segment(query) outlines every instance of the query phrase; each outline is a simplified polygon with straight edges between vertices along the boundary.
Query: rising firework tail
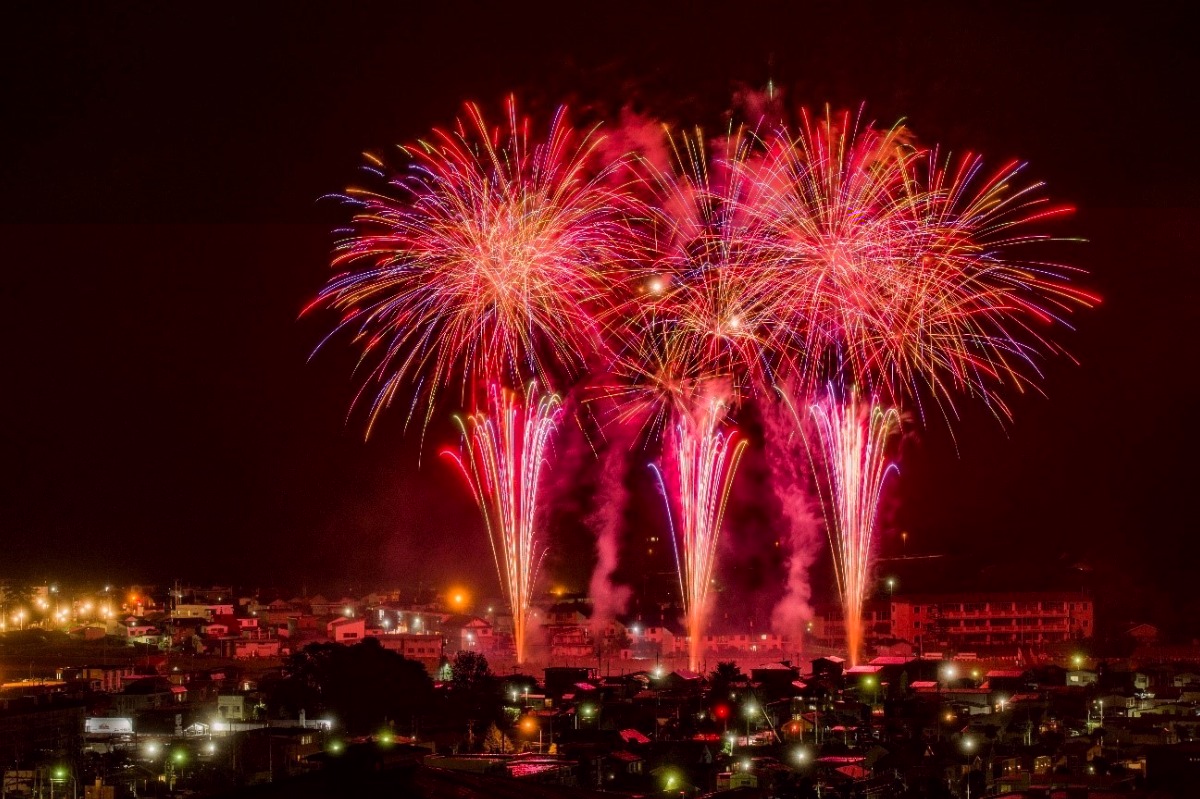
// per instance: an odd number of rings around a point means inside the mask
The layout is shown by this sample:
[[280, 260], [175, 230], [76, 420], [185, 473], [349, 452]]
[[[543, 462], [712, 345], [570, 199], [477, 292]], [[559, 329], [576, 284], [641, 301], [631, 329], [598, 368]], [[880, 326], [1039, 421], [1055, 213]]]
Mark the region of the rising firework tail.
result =
[[[670, 465], [668, 478], [660, 467], [653, 467], [660, 493], [664, 497], [673, 542], [689, 636], [689, 670], [699, 670], [709, 590], [713, 580], [721, 527], [731, 485], [747, 441], [738, 439], [735, 430], [724, 431], [720, 428], [727, 409], [720, 400], [712, 400], [699, 420], [686, 415], [675, 427], [669, 447]], [[677, 506], [672, 513], [672, 498]]]
[[455, 418], [462, 434], [461, 450], [445, 450], [442, 454], [453, 462], [464, 477], [482, 514], [501, 584], [512, 611], [517, 662], [525, 664], [527, 655], [527, 628], [531, 600], [541, 561], [545, 553], [536, 527], [540, 478], [548, 459], [552, 436], [560, 420], [563, 406], [555, 394], [538, 396], [536, 384], [529, 384], [523, 400], [515, 394], [493, 386], [489, 393], [489, 411]]
[[895, 408], [885, 407], [872, 399], [863, 400], [853, 389], [840, 393], [830, 385], [824, 397], [809, 406], [810, 428], [804, 436], [831, 547], [838, 591], [841, 602], [851, 665], [857, 665], [864, 639], [862, 608], [868, 591], [873, 561], [873, 541], [881, 495], [888, 477], [898, 469], [888, 456], [888, 442], [900, 429], [900, 417]]

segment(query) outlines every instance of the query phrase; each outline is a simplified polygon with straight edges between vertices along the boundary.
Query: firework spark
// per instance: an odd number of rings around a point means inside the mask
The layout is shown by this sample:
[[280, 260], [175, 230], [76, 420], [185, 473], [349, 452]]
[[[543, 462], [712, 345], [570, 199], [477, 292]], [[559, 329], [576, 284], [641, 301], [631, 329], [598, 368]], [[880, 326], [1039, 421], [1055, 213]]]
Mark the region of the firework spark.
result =
[[544, 551], [536, 531], [537, 498], [541, 472], [547, 461], [550, 442], [563, 410], [559, 398], [552, 394], [538, 397], [535, 384], [530, 384], [523, 403], [512, 393], [492, 387], [490, 393], [490, 415], [479, 413], [456, 418], [463, 436], [462, 451], [446, 450], [442, 454], [454, 462], [465, 478], [481, 511], [492, 548], [499, 577], [512, 611], [517, 664], [525, 664], [527, 652], [526, 634], [532, 593]]
[[[727, 409], [721, 401], [713, 399], [700, 420], [685, 417], [675, 426], [670, 450], [674, 458], [672, 481], [667, 481], [661, 469], [652, 465], [666, 507], [673, 540], [689, 636], [689, 669], [697, 672], [699, 668], [709, 589], [713, 580], [720, 530], [731, 484], [746, 443], [736, 438], [736, 431], [725, 432], [719, 429]], [[672, 513], [672, 495], [677, 503], [676, 511]]]
[[857, 664], [863, 642], [862, 607], [868, 589], [872, 559], [872, 542], [881, 493], [888, 476], [897, 469], [887, 456], [888, 441], [900, 428], [900, 418], [895, 408], [885, 408], [873, 401], [864, 404], [852, 390], [846, 399], [839, 398], [831, 387], [823, 400], [810, 406], [810, 417], [816, 434], [804, 437], [825, 516], [825, 524], [832, 550], [838, 589], [843, 608], [849, 657], [852, 666]]
[[804, 112], [798, 135], [781, 128], [767, 143], [767, 156], [756, 169], [763, 188], [753, 212], [761, 218], [758, 257], [775, 265], [782, 276], [773, 289], [784, 295], [784, 327], [798, 337], [794, 349], [804, 354], [803, 380], [816, 387], [830, 378], [869, 388], [897, 403], [929, 397], [952, 418], [955, 394], [979, 395], [1002, 419], [1012, 417], [1000, 389], [1009, 385], [1021, 390], [1037, 382], [1039, 357], [1061, 352], [1044, 330], [1074, 309], [1094, 305], [1098, 298], [1069, 284], [1073, 268], [1020, 258], [1021, 247], [1052, 238], [1034, 229], [1037, 223], [1071, 212], [1040, 197], [1041, 184], [1019, 187], [1020, 165], [1010, 164], [985, 180], [978, 157], [942, 161], [936, 150], [920, 150], [905, 127], [878, 130], [846, 114], [827, 113], [817, 120]]
[[[626, 386], [641, 386], [690, 412], [697, 406], [687, 393], [716, 379], [728, 384], [733, 405], [771, 385], [780, 357], [775, 308], [779, 295], [773, 289], [771, 263], [758, 257], [761, 248], [753, 246], [759, 222], [746, 211], [759, 189], [746, 167], [754, 138], [740, 128], [720, 138], [715, 153], [709, 150], [700, 131], [670, 137], [671, 167], [663, 171], [642, 160], [643, 183], [651, 189], [652, 225], [643, 248], [646, 261], [631, 302], [617, 310], [626, 319], [619, 329], [636, 333], [624, 339], [635, 378], [649, 371], [651, 379], [626, 381]], [[682, 374], [664, 385], [652, 377], [664, 372]]]
[[[357, 209], [350, 229], [338, 244], [332, 264], [339, 270], [313, 302], [342, 312], [337, 329], [351, 331], [367, 373], [359, 396], [371, 398], [368, 431], [380, 412], [407, 388], [413, 392], [410, 414], [424, 407], [426, 425], [440, 390], [457, 390], [460, 402], [471, 402], [476, 390], [501, 381], [515, 386], [534, 378], [547, 385], [579, 375], [604, 344], [597, 318], [608, 298], [607, 282], [630, 248], [630, 199], [613, 178], [621, 163], [597, 164], [598, 133], [577, 133], [563, 108], [554, 116], [544, 139], [532, 141], [530, 121], [517, 115], [515, 102], [509, 99], [505, 128], [493, 128], [473, 104], [451, 131], [435, 130], [429, 139], [401, 148], [407, 167], [377, 190], [351, 189], [343, 197]], [[383, 177], [383, 161], [368, 155], [370, 173]]]

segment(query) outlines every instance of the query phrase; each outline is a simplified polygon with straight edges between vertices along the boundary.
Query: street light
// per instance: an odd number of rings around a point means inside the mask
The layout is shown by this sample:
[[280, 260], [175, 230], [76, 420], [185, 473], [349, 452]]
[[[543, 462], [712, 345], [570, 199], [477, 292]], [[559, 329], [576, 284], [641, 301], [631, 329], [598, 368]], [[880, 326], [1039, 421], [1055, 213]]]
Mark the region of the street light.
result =
[[971, 774], [972, 770], [970, 766], [970, 762], [969, 757], [974, 748], [974, 743], [972, 739], [968, 737], [964, 737], [962, 742], [963, 748], [968, 753], [968, 766], [966, 780], [966, 799], [970, 799], [971, 793]]
[[744, 712], [746, 719], [746, 745], [750, 746], [750, 722], [753, 716], [758, 712], [758, 708], [752, 700], [745, 705]]
[[533, 731], [536, 730], [538, 735], [538, 752], [541, 753], [543, 749], [542, 729], [540, 725], [532, 715], [528, 715], [521, 721], [521, 729], [525, 732], [532, 738]]
[[[69, 779], [73, 779], [68, 771], [66, 767], [60, 765], [55, 767], [51, 772], [50, 777], [50, 799], [54, 799], [55, 791], [55, 783], [64, 783]], [[66, 797], [66, 791], [64, 787], [63, 796]]]
[[186, 761], [186, 752], [182, 749], [175, 749], [167, 763], [168, 790], [173, 791], [174, 787], [179, 771]]

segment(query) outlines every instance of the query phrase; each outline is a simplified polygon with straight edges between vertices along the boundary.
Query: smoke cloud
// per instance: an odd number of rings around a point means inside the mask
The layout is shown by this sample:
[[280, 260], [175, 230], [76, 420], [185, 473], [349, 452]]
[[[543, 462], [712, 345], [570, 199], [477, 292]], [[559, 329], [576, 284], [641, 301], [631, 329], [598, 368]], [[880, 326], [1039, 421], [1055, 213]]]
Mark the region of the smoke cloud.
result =
[[669, 171], [671, 160], [667, 139], [667, 135], [662, 122], [646, 114], [641, 113], [626, 105], [621, 109], [617, 124], [605, 127], [606, 138], [602, 147], [611, 162], [633, 153], [644, 159], [658, 171]]
[[628, 449], [621, 440], [612, 440], [604, 453], [601, 471], [594, 496], [593, 510], [587, 519], [587, 525], [595, 534], [597, 562], [590, 581], [589, 594], [593, 602], [592, 627], [596, 634], [610, 621], [624, 612], [631, 594], [631, 587], [616, 584], [614, 577], [618, 569], [624, 510], [626, 503], [626, 490], [624, 484]]
[[765, 447], [775, 492], [781, 503], [783, 516], [788, 526], [788, 540], [789, 550], [784, 594], [772, 612], [772, 628], [778, 633], [789, 636], [795, 642], [800, 641], [807, 621], [812, 618], [810, 569], [822, 549], [823, 537], [822, 523], [809, 489], [810, 483], [808, 460], [797, 421], [786, 402], [775, 402], [762, 407]]

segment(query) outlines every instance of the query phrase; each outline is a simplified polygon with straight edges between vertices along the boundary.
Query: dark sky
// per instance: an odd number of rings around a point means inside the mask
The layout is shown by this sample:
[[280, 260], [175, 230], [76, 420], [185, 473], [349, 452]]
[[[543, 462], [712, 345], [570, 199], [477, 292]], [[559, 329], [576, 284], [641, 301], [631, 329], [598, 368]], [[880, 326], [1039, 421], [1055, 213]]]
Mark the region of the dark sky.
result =
[[[585, 15], [569, 3], [536, 7], [513, 3], [184, 3], [7, 5], [0, 12], [0, 241], [5, 279], [0, 295], [0, 574], [147, 580], [228, 579], [265, 584], [355, 578], [362, 584], [492, 573], [474, 508], [431, 446], [418, 469], [418, 439], [393, 418], [366, 444], [360, 419], [345, 420], [352, 391], [349, 354], [337, 347], [305, 362], [329, 320], [296, 317], [327, 276], [330, 228], [344, 218], [341, 208], [317, 198], [352, 183], [362, 150], [379, 150], [449, 122], [465, 99], [493, 105], [512, 90], [533, 110], [565, 101], [615, 108], [635, 100], [669, 121], [718, 125], [738, 82], [761, 87], [770, 75], [798, 103], [867, 106], [880, 121], [905, 116], [923, 139], [983, 152], [994, 165], [1017, 156], [1061, 199], [1081, 209], [1068, 229], [1090, 240], [1069, 252], [1105, 300], [1063, 338], [1079, 362], [1049, 363], [1045, 397], [1016, 398], [1016, 422], [1004, 430], [982, 412], [968, 411], [953, 443], [943, 427], [913, 431], [905, 445], [894, 518], [920, 550], [976, 554], [1014, 565], [1033, 558], [1080, 559], [1195, 608], [1192, 574], [1197, 444], [1197, 168], [1194, 29], [1179, 12], [1140, 3], [1117, 15], [1083, 5], [892, 4], [868, 15], [817, 3], [689, 5], [606, 4]], [[587, 553], [577, 537], [562, 546]]]

